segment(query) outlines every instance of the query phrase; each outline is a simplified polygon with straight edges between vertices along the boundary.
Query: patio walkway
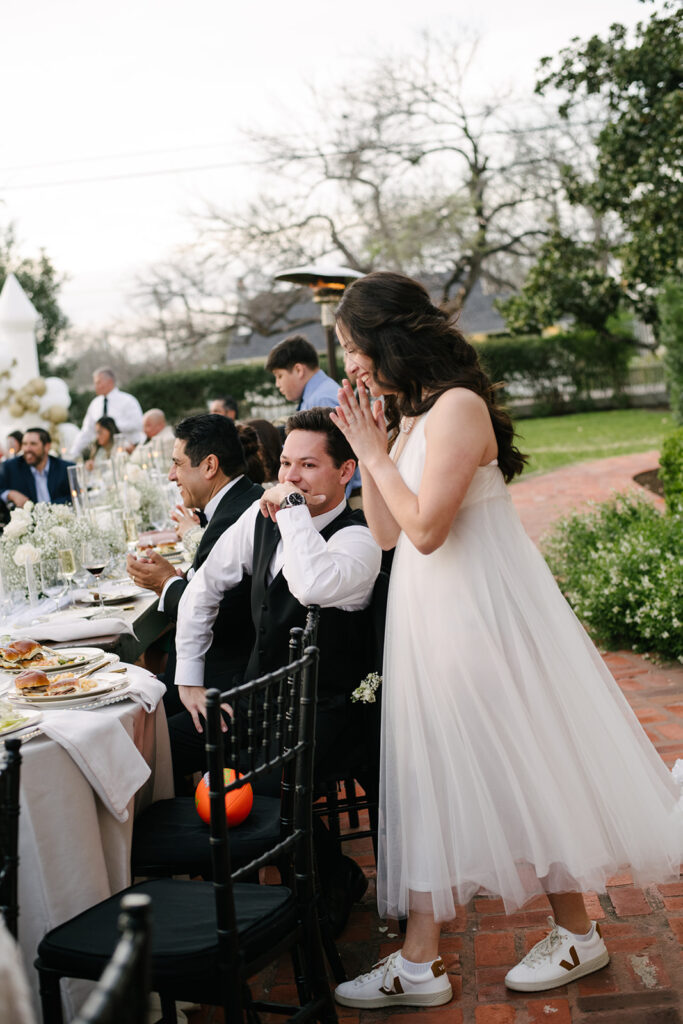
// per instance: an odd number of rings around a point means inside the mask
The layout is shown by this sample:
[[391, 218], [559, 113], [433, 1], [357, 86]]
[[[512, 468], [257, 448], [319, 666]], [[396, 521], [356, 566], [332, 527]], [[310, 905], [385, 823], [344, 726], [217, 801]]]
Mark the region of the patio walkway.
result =
[[[591, 916], [600, 920], [612, 959], [608, 968], [566, 987], [535, 995], [508, 992], [503, 983], [505, 973], [547, 930], [544, 925], [551, 908], [544, 897], [538, 898], [520, 912], [506, 917], [499, 899], [477, 898], [459, 909], [456, 919], [443, 928], [442, 951], [455, 993], [452, 1003], [430, 1010], [356, 1011], [338, 1007], [339, 1020], [354, 1024], [418, 1024], [431, 1021], [446, 1024], [681, 1024], [683, 1020], [683, 881], [642, 891], [632, 885], [628, 874], [612, 878], [606, 895], [587, 894]], [[511, 485], [513, 500], [530, 535], [536, 542], [556, 518], [591, 499], [604, 500], [613, 491], [636, 487], [631, 477], [658, 464], [656, 451], [567, 467]], [[605, 653], [605, 661], [667, 765], [683, 755], [683, 664], [657, 665], [630, 652]], [[345, 843], [346, 851], [362, 865], [371, 882], [363, 904], [356, 907], [338, 944], [350, 978], [401, 945], [395, 922], [379, 920], [375, 905], [375, 865], [369, 840]], [[289, 963], [283, 960], [277, 968], [263, 974], [264, 987], [283, 999], [294, 997]]]

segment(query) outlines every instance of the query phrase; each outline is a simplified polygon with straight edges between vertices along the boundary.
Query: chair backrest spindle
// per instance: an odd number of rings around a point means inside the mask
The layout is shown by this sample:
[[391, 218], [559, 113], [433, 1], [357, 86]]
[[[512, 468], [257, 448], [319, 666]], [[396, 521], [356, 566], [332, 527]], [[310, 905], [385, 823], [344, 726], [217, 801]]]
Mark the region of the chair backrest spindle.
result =
[[19, 814], [19, 791], [21, 756], [20, 750], [21, 742], [19, 738], [10, 738], [5, 741], [6, 760], [4, 766], [0, 771], [0, 912], [10, 933], [16, 938], [18, 925], [18, 836]]

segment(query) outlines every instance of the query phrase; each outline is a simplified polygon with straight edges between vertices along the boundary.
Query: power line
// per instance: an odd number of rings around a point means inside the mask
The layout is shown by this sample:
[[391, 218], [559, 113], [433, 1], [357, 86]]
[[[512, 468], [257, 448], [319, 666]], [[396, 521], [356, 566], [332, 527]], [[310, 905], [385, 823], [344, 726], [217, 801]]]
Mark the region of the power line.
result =
[[196, 166], [124, 173], [112, 175], [84, 178], [22, 184], [0, 185], [0, 192], [66, 186], [95, 183], [100, 183], [141, 178], [196, 172], [234, 167], [253, 166], [253, 161], [231, 161]]
[[133, 158], [151, 156], [169, 153], [192, 152], [209, 149], [223, 148], [234, 144], [227, 142], [222, 143], [204, 144], [190, 146], [166, 148], [133, 152], [84, 156], [45, 162], [4, 167], [0, 167], [0, 173], [32, 170], [80, 163]]

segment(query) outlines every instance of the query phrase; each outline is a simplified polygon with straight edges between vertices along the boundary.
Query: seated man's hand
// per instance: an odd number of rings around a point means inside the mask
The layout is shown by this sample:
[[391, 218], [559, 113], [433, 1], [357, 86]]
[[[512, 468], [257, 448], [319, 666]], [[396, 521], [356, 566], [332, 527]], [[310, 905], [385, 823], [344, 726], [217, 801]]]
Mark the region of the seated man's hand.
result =
[[24, 505], [29, 499], [26, 495], [16, 490], [8, 490], [7, 501], [12, 503], [18, 507], [23, 507]]
[[159, 554], [151, 550], [143, 557], [137, 557], [131, 554], [127, 556], [126, 566], [128, 574], [138, 586], [151, 590], [160, 595], [166, 582], [170, 579], [179, 576], [174, 566]]
[[264, 517], [269, 517], [275, 522], [276, 515], [280, 508], [280, 504], [287, 495], [293, 493], [303, 493], [307, 506], [313, 506], [323, 503], [326, 499], [325, 495], [320, 494], [316, 495], [303, 492], [289, 482], [277, 484], [271, 488], [266, 489], [259, 502], [260, 510]]
[[[179, 696], [181, 701], [190, 714], [196, 729], [200, 733], [204, 732], [200, 718], [206, 718], [206, 689], [202, 686], [185, 686], [179, 685], [178, 690]], [[222, 709], [232, 717], [232, 708], [228, 705], [221, 705]], [[228, 728], [227, 724], [222, 717], [221, 722], [222, 731], [226, 732]]]
[[198, 516], [193, 510], [182, 505], [177, 505], [175, 509], [170, 513], [170, 518], [174, 521], [178, 535], [183, 538], [188, 531], [198, 525], [200, 521]]

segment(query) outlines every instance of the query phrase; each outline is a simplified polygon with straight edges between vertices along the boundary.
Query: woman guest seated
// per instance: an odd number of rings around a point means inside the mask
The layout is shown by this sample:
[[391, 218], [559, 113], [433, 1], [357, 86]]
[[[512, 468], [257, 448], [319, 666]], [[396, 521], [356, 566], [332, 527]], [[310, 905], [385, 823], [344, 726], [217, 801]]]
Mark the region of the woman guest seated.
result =
[[110, 460], [113, 448], [115, 434], [120, 433], [114, 419], [108, 416], [103, 416], [95, 422], [95, 442], [84, 451], [85, 467], [91, 471], [97, 464]]

